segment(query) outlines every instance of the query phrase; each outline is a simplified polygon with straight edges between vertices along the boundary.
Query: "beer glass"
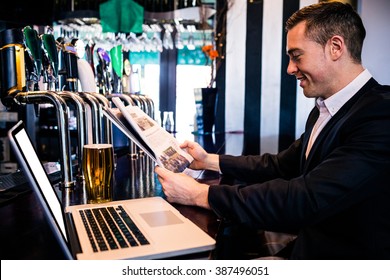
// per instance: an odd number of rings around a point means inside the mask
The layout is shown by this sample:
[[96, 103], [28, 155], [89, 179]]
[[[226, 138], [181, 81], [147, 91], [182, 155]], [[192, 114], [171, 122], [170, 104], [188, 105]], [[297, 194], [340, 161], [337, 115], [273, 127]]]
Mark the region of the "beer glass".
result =
[[110, 144], [88, 144], [83, 146], [83, 158], [82, 162], [88, 203], [102, 203], [112, 201], [113, 191], [112, 184], [112, 180], [114, 169], [114, 163], [113, 146]]

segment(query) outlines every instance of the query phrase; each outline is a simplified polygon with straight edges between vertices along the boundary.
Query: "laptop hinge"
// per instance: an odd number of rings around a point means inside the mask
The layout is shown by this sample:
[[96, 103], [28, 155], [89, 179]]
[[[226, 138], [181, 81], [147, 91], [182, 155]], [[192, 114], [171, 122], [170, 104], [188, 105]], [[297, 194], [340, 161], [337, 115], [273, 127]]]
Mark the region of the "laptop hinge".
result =
[[77, 231], [75, 226], [72, 214], [70, 212], [66, 212], [65, 215], [66, 227], [69, 239], [69, 242], [72, 254], [75, 260], [77, 255], [77, 254], [82, 253], [82, 251], [79, 240], [77, 235]]

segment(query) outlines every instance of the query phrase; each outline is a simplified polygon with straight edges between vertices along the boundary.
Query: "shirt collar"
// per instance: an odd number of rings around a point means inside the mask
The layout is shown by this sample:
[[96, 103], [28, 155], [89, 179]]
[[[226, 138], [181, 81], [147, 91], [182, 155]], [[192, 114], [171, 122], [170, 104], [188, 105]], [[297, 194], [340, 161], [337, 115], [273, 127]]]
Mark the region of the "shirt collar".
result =
[[323, 101], [327, 109], [332, 116], [334, 116], [342, 106], [360, 90], [368, 81], [372, 76], [370, 72], [366, 69], [361, 73], [351, 82], [345, 87], [338, 92], [334, 94], [328, 98], [324, 100], [322, 98], [318, 98], [321, 100], [317, 100], [317, 103]]

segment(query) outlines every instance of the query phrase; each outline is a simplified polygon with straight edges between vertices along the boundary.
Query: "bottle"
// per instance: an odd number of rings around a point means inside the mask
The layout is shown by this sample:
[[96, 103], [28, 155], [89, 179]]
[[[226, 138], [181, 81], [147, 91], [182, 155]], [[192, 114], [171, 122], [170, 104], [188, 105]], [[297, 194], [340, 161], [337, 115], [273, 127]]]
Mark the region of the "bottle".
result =
[[174, 131], [174, 125], [173, 112], [171, 111], [164, 111], [163, 116], [163, 125], [166, 131], [170, 132], [168, 133], [173, 133]]

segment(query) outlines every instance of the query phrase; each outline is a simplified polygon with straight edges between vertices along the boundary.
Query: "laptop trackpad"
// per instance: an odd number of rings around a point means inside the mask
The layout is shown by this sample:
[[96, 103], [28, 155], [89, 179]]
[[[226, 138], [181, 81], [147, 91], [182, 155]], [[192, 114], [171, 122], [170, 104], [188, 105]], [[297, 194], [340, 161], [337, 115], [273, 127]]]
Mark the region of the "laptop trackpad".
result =
[[156, 227], [183, 223], [174, 213], [168, 210], [169, 211], [163, 211], [144, 213], [140, 213], [140, 215], [147, 223], [150, 227]]

